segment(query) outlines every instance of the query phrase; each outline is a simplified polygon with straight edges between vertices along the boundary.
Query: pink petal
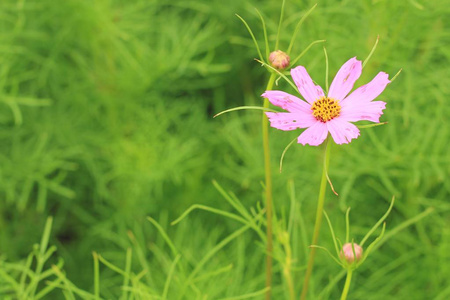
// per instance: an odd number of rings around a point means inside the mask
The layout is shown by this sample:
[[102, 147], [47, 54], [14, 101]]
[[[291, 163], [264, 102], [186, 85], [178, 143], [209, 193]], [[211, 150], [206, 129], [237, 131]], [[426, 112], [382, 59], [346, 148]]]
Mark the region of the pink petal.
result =
[[313, 104], [315, 100], [319, 98], [324, 96], [323, 89], [319, 86], [314, 84], [310, 76], [306, 70], [303, 66], [299, 66], [291, 70], [291, 75], [301, 94], [305, 99], [305, 100], [311, 104]]
[[347, 61], [340, 69], [333, 80], [329, 90], [328, 96], [335, 99], [339, 100], [343, 100], [352, 89], [356, 81], [360, 77], [362, 70], [362, 66], [361, 61], [359, 61], [354, 57]]
[[281, 91], [267, 91], [260, 96], [268, 99], [273, 105], [280, 107], [291, 112], [295, 112], [299, 111], [307, 113], [311, 113], [311, 105], [295, 96], [289, 94]]
[[344, 121], [355, 122], [359, 121], [364, 120], [370, 121], [378, 123], [380, 116], [384, 113], [381, 111], [386, 108], [386, 103], [381, 101], [376, 101], [372, 102], [356, 102], [356, 105], [349, 105], [347, 101], [345, 104], [347, 105], [341, 107], [341, 112], [339, 118]]
[[312, 146], [317, 146], [321, 144], [326, 138], [328, 134], [328, 131], [326, 123], [322, 123], [322, 122], [316, 120], [316, 123], [314, 124], [303, 132], [298, 138], [298, 143], [305, 145], [308, 144]]
[[278, 113], [266, 112], [267, 117], [268, 117], [272, 127], [282, 130], [286, 131], [293, 130], [299, 128], [306, 128], [311, 126], [317, 121], [314, 117], [311, 112], [307, 113], [300, 112], [292, 113]]
[[326, 124], [328, 129], [336, 144], [344, 144], [349, 143], [352, 139], [357, 138], [360, 134], [359, 129], [354, 125], [348, 122], [343, 120], [339, 117], [329, 121]]
[[368, 102], [373, 100], [381, 94], [387, 85], [390, 81], [388, 78], [389, 74], [380, 71], [372, 81], [365, 85], [360, 87], [353, 92], [347, 97], [340, 102], [342, 106], [349, 104], [350, 105], [355, 104], [358, 102]]

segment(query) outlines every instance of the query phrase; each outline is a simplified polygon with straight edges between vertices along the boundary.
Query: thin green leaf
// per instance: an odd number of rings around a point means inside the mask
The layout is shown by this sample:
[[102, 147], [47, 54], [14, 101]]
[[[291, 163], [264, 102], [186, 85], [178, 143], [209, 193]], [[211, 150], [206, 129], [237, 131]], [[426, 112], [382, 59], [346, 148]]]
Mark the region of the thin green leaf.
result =
[[412, 218], [407, 220], [385, 234], [384, 239], [384, 240], [378, 243], [378, 244], [374, 246], [374, 250], [378, 248], [383, 244], [390, 238], [402, 230], [406, 228], [411, 225], [416, 223], [430, 214], [434, 212], [434, 208], [430, 207], [428, 209]]
[[247, 210], [237, 198], [234, 194], [230, 193], [229, 195], [216, 180], [213, 180], [212, 182], [214, 186], [217, 190], [233, 208], [237, 210], [243, 217], [249, 219], [253, 219]]
[[73, 292], [74, 293], [78, 295], [84, 299], [95, 299], [95, 295], [89, 293], [80, 289], [70, 282], [57, 266], [53, 265], [52, 264], [52, 269], [54, 270], [56, 275], [63, 280], [64, 284], [64, 285], [58, 287], [60, 288], [69, 291], [73, 296]]
[[364, 61], [362, 65], [362, 68], [364, 68], [367, 63], [370, 59], [374, 52], [377, 46], [379, 39], [379, 35], [378, 35], [374, 45], [371, 50], [368, 56]]
[[328, 138], [327, 136], [326, 143], [326, 151], [325, 149], [326, 154], [324, 157], [324, 164], [323, 166], [326, 178], [328, 182], [333, 193], [337, 196], [338, 196], [338, 194], [335, 190], [330, 178], [328, 174], [328, 170], [330, 154], [331, 146], [331, 138]]
[[247, 23], [242, 17], [237, 14], [235, 15], [243, 22], [246, 27], [252, 38], [258, 53], [260, 58], [260, 60], [264, 61], [263, 57], [260, 50], [259, 46], [253, 33], [251, 29]]
[[124, 271], [110, 262], [108, 261], [99, 254], [97, 254], [98, 261], [99, 261], [105, 265], [105, 266], [119, 274], [125, 277], [129, 275]]
[[362, 129], [364, 128], [368, 128], [375, 127], [383, 125], [388, 124], [388, 122], [380, 122], [382, 123], [378, 123], [363, 125], [357, 125], [357, 127]]
[[213, 271], [214, 272], [208, 272], [204, 274], [193, 279], [193, 282], [197, 282], [205, 280], [211, 280], [211, 277], [216, 276], [223, 273], [227, 272], [233, 269], [233, 264], [230, 264], [226, 266]]
[[[355, 245], [354, 240], [353, 238], [351, 244], [352, 248], [352, 252], [354, 260], [352, 264], [353, 264], [355, 263], [357, 258], [356, 257], [356, 251], [354, 245]], [[356, 264], [355, 267], [356, 269]]]
[[335, 190], [330, 178], [328, 172], [328, 170], [325, 170], [325, 172], [326, 178], [328, 182], [333, 193], [337, 196], [339, 196], [339, 195]]
[[292, 59], [290, 65], [293, 66], [295, 65], [300, 58], [304, 56], [311, 47], [316, 44], [319, 43], [325, 42], [327, 40], [316, 40], [308, 45], [293, 61]]
[[173, 255], [178, 255], [178, 251], [173, 243], [167, 234], [158, 222], [152, 218], [148, 216], [147, 219], [150, 222], [156, 227], [158, 231], [166, 242], [171, 250]]
[[328, 94], [329, 88], [329, 64], [328, 57], [325, 45], [323, 48], [325, 57], [325, 63], [326, 67], [325, 76], [326, 92], [326, 94]]
[[282, 172], [282, 168], [284, 157], [287, 151], [297, 139], [297, 137], [291, 141], [285, 148], [283, 151], [280, 159], [279, 168], [280, 173]]
[[53, 281], [48, 281], [46, 282], [47, 286], [40, 290], [40, 291], [34, 298], [35, 300], [43, 298], [45, 296], [59, 286], [62, 281], [61, 277], [57, 279]]
[[380, 234], [369, 246], [364, 253], [363, 258], [358, 263], [356, 267], [358, 267], [364, 263], [364, 262], [372, 251], [375, 246], [380, 242], [384, 235], [385, 231], [386, 223], [383, 223], [382, 230]]
[[329, 281], [327, 285], [324, 287], [323, 287], [321, 292], [317, 297], [317, 299], [329, 299], [330, 297], [328, 296], [333, 287], [346, 275], [347, 271], [345, 270], [341, 270], [333, 279]]
[[206, 254], [195, 267], [193, 271], [191, 273], [186, 280], [182, 290], [181, 295], [183, 294], [186, 287], [190, 284], [197, 274], [212, 257], [219, 251], [229, 243], [236, 238], [242, 234], [250, 228], [250, 225], [245, 225], [239, 229], [234, 232], [224, 239]]
[[309, 15], [317, 6], [317, 4], [314, 5], [314, 6], [305, 13], [297, 24], [293, 34], [288, 48], [287, 53], [289, 55], [292, 49], [296, 37], [298, 33], [300, 28], [304, 21]]
[[395, 202], [395, 198], [393, 195], [391, 202], [391, 203], [387, 211], [381, 218], [364, 237], [359, 245], [360, 245], [362, 248], [364, 244], [371, 235], [383, 222], [387, 217], [391, 211]]
[[99, 262], [98, 255], [95, 251], [91, 254], [93, 254], [94, 262], [94, 289], [95, 299], [100, 299], [100, 287], [99, 268]]
[[336, 238], [336, 240], [338, 244], [338, 249], [343, 249], [343, 244], [339, 238]]
[[266, 58], [268, 59], [270, 54], [270, 50], [268, 40], [268, 38], [266, 26], [263, 16], [261, 14], [258, 9], [255, 8], [255, 9], [261, 20], [261, 21], [263, 28], [264, 38], [265, 42]]
[[317, 248], [325, 251], [335, 262], [343, 267], [345, 266], [337, 259], [337, 258], [333, 256], [327, 248], [315, 245], [312, 245], [309, 247], [313, 248]]
[[126, 256], [125, 269], [125, 276], [123, 276], [123, 281], [122, 285], [123, 287], [122, 291], [121, 300], [123, 300], [127, 299], [127, 292], [125, 288], [126, 287], [128, 286], [130, 279], [131, 272], [132, 254], [132, 250], [131, 248], [127, 248]]
[[393, 75], [395, 76], [391, 79], [389, 84], [391, 84], [399, 75], [402, 71], [402, 69], [401, 69], [395, 74], [397, 75]]
[[221, 210], [203, 205], [195, 204], [190, 207], [178, 218], [172, 222], [171, 221], [171, 225], [175, 225], [184, 219], [188, 214], [194, 210], [198, 209], [207, 211], [233, 219], [245, 224], [247, 224], [246, 220], [242, 218], [237, 215]]
[[278, 111], [268, 108], [257, 106], [241, 106], [239, 107], [231, 108], [216, 114], [212, 117], [215, 118], [223, 114], [230, 112], [241, 110], [260, 110], [272, 112], [278, 112]]
[[328, 215], [325, 210], [323, 212], [327, 221], [332, 237], [336, 252], [337, 256], [339, 256], [339, 249], [337, 243], [336, 237], [330, 220], [328, 216]]
[[167, 297], [171, 280], [172, 280], [173, 275], [176, 265], [178, 262], [181, 256], [182, 255], [177, 255], [171, 265], [166, 281], [164, 287], [163, 293], [162, 295], [162, 299], [167, 299]]
[[282, 24], [284, 16], [284, 14], [285, 0], [283, 0], [281, 7], [281, 10], [279, 23], [277, 33], [276, 39], [275, 50], [278, 50], [279, 44], [279, 40]]
[[349, 216], [350, 210], [351, 208], [349, 207], [346, 212], [345, 221], [346, 219], [346, 235], [345, 242], [348, 242], [349, 240], [350, 233]]
[[48, 243], [50, 236], [52, 225], [53, 218], [52, 217], [48, 217], [46, 221], [46, 222], [43, 235], [41, 240], [40, 247], [40, 255], [44, 255], [48, 246]]

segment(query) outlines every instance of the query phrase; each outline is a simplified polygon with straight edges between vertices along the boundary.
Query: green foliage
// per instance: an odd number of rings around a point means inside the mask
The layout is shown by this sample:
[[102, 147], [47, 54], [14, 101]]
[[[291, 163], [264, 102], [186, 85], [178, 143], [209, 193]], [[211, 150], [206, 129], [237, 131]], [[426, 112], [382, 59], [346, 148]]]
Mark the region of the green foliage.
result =
[[[260, 15], [265, 19], [269, 47], [275, 46], [280, 7], [280, 2], [207, 1], [85, 0], [50, 1], [3, 0], [0, 6], [0, 218], [0, 299], [259, 299], [264, 292], [265, 223], [261, 206], [263, 172], [259, 110], [231, 112], [213, 119], [215, 113], [238, 106], [260, 106], [267, 71], [252, 59], [258, 57], [253, 41], [236, 13], [243, 17], [251, 28], [263, 55], [267, 52]], [[380, 69], [394, 76], [402, 67], [403, 71], [379, 98], [388, 104], [382, 119], [387, 125], [361, 129], [361, 136], [349, 145], [332, 147], [329, 175], [339, 196], [327, 194], [326, 208], [338, 236], [345, 236], [345, 211], [352, 206], [352, 236], [359, 242], [384, 212], [393, 194], [397, 201], [388, 219], [384, 236], [354, 275], [349, 299], [447, 299], [450, 295], [450, 271], [446, 266], [450, 249], [450, 229], [448, 129], [450, 89], [445, 79], [450, 77], [449, 23], [449, 0], [426, 3], [422, 1], [323, 1], [305, 18], [292, 45], [290, 41], [300, 19], [313, 7], [315, 1], [287, 1], [279, 42], [281, 51], [292, 47], [291, 58], [295, 58], [312, 44], [296, 63], [306, 66], [312, 77], [325, 87], [325, 59], [320, 40], [325, 40], [331, 80], [341, 63], [356, 55], [360, 60], [368, 56], [379, 34], [379, 42], [357, 85], [367, 83]], [[289, 284], [299, 294], [311, 236], [321, 168], [320, 149], [293, 144], [284, 154], [282, 173], [274, 172], [275, 230], [275, 273], [273, 293], [275, 299], [289, 298]], [[344, 274], [325, 253], [319, 253], [312, 281], [310, 299], [336, 299], [342, 290]], [[284, 148], [300, 133], [271, 130], [272, 162], [276, 172]], [[335, 245], [329, 233], [323, 230], [319, 244], [331, 250]], [[290, 85], [280, 78], [277, 89], [292, 91]]]

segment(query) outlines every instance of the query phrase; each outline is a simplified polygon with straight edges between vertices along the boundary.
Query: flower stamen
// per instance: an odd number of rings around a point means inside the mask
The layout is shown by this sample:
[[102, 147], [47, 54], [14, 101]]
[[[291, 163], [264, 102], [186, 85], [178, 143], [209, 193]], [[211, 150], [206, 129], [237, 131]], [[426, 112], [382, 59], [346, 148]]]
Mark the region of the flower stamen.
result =
[[313, 112], [313, 116], [318, 120], [324, 123], [333, 119], [339, 116], [341, 109], [341, 107], [338, 101], [332, 98], [326, 97], [321, 97], [314, 102], [311, 108]]

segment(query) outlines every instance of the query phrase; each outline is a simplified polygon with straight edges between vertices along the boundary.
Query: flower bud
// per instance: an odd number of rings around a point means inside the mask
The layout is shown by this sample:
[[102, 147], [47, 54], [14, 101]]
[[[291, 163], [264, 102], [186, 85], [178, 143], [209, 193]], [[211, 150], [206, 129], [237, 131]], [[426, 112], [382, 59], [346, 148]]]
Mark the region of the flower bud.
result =
[[[346, 243], [345, 245], [344, 243], [342, 250], [340, 254], [341, 258], [346, 260], [349, 263], [353, 263], [355, 259], [355, 254], [356, 256], [356, 261], [359, 261], [362, 257], [363, 251], [362, 247], [355, 243], [354, 242], [352, 248], [352, 243]], [[353, 247], [354, 247], [354, 253], [353, 251]]]
[[272, 67], [279, 70], [284, 69], [289, 65], [290, 61], [290, 57], [284, 52], [280, 50], [276, 50], [276, 51], [271, 52], [269, 56], [269, 60]]

